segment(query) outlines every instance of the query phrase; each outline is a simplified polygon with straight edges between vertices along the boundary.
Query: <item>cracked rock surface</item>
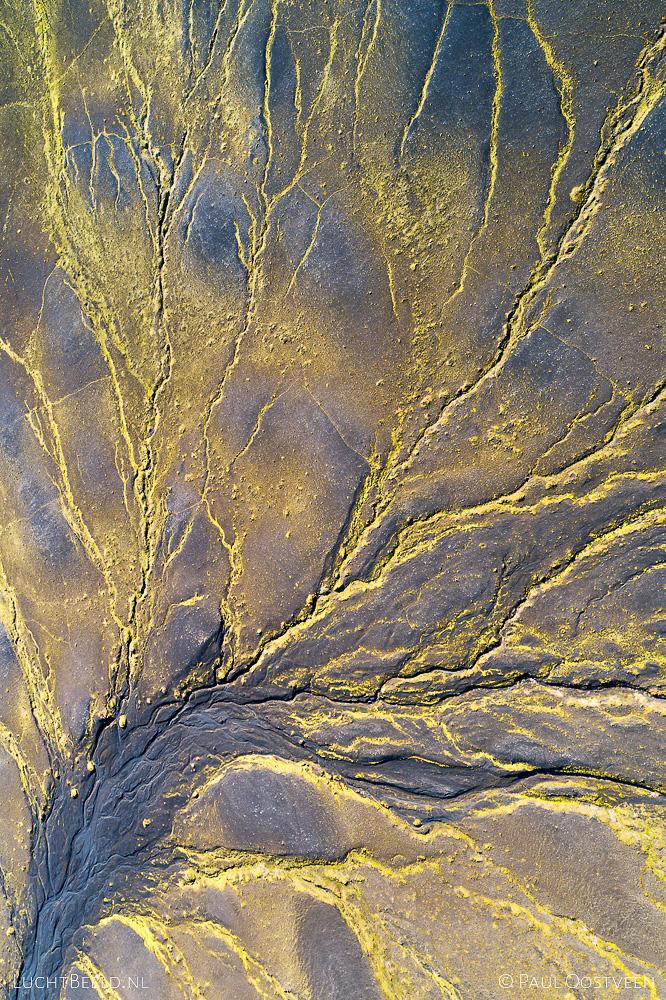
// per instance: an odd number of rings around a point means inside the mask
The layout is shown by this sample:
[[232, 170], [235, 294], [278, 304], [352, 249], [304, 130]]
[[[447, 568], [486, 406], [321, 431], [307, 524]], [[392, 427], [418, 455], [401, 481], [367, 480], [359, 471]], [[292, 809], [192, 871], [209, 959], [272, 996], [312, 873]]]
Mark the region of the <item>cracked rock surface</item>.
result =
[[4, 1000], [387, 1000], [666, 997], [666, 144], [666, 8], [655, 0], [134, 0], [4, 0], [0, 10], [0, 993]]

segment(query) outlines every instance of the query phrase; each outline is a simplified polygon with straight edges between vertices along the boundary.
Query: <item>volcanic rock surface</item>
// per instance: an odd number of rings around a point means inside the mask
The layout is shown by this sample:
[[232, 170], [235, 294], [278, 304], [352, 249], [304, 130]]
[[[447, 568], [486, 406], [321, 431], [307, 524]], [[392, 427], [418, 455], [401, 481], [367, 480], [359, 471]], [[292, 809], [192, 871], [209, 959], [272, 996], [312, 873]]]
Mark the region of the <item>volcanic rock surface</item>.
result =
[[666, 997], [666, 34], [663, 2], [595, 0], [3, 0], [0, 22], [0, 984], [3, 998], [78, 1000], [496, 1000], [501, 997]]

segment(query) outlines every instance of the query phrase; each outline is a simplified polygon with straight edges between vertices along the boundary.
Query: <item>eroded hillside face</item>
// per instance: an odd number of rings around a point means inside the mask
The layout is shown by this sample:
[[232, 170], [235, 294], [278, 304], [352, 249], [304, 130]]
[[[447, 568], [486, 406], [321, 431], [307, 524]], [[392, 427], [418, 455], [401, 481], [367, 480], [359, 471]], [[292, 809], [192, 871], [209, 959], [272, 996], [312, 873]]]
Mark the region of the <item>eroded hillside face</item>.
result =
[[163, 0], [6, 0], [0, 12], [0, 786], [0, 981], [3, 997], [120, 1000], [390, 1000], [666, 996], [666, 614], [666, 214], [666, 36], [663, 5], [649, 0], [491, 0], [475, 3], [428, 0]]

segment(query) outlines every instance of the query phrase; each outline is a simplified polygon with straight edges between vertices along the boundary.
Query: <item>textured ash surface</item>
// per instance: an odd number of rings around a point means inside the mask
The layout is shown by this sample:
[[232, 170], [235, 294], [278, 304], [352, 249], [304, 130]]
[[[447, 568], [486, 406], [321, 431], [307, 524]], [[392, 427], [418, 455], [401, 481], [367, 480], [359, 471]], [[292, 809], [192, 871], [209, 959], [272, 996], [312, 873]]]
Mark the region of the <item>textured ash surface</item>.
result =
[[652, 0], [488, 0], [477, 4], [436, 0], [5, 0], [0, 11], [0, 857], [0, 996], [100, 1000], [492, 1000], [499, 997], [666, 997], [666, 281], [666, 9]]

